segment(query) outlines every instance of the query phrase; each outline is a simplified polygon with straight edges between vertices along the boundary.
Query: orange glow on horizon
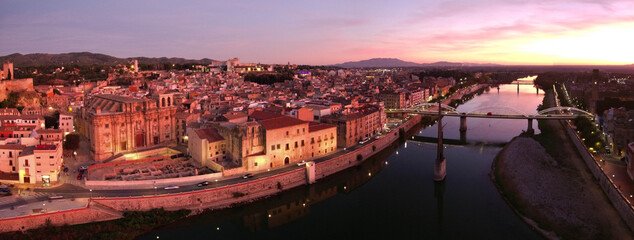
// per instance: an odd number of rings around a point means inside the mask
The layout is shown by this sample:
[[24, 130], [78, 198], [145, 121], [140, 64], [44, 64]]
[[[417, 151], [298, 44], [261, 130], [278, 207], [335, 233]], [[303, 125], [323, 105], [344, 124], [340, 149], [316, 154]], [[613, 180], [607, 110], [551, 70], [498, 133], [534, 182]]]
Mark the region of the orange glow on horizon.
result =
[[450, 46], [433, 51], [425, 49], [414, 51], [412, 55], [405, 57], [415, 62], [431, 62], [442, 61], [476, 63], [487, 63], [517, 65], [625, 65], [634, 63], [634, 50], [631, 46], [631, 39], [634, 39], [634, 22], [606, 25], [554, 34], [543, 33], [517, 36], [510, 38], [479, 42], [477, 47], [457, 50]]

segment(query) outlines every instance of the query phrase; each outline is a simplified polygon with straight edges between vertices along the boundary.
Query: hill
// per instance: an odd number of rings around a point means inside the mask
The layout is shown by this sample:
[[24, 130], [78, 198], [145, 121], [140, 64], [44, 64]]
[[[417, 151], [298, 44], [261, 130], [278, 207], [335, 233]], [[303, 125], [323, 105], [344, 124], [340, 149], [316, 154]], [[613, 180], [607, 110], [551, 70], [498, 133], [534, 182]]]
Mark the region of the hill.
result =
[[346, 68], [368, 68], [387, 67], [385, 68], [392, 67], [420, 67], [422, 64], [411, 62], [409, 62], [394, 58], [372, 58], [372, 59], [357, 61], [346, 62], [334, 65], [334, 66]]
[[332, 66], [347, 68], [380, 68], [403, 67], [481, 67], [500, 66], [502, 65], [493, 64], [463, 63], [449, 62], [443, 61], [431, 63], [418, 63], [405, 61], [395, 58], [372, 58], [372, 59], [357, 61], [345, 62], [340, 64], [336, 64]]
[[199, 60], [195, 60], [180, 58], [168, 58], [164, 57], [158, 58], [139, 57], [127, 58], [119, 58], [103, 54], [84, 52], [75, 52], [71, 53], [51, 54], [40, 53], [24, 54], [16, 53], [0, 57], [0, 62], [13, 62], [15, 66], [19, 67], [30, 66], [57, 65], [66, 65], [70, 64], [85, 65], [105, 65], [128, 64], [131, 60], [136, 59], [141, 63], [145, 64], [168, 63], [178, 64], [189, 63], [194, 63], [207, 64], [211, 63], [212, 59], [204, 58]]

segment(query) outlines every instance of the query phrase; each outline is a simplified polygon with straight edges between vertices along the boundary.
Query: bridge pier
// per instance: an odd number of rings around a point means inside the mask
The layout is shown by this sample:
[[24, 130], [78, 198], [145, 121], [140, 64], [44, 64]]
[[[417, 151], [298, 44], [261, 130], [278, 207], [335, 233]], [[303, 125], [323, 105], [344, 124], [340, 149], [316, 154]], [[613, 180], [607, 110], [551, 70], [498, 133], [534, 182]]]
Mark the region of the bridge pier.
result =
[[466, 132], [467, 130], [467, 126], [466, 122], [467, 118], [466, 116], [460, 116], [460, 126], [459, 131], [462, 132]]
[[438, 182], [439, 181], [444, 181], [444, 180], [446, 176], [446, 160], [443, 155], [442, 159], [436, 159], [434, 167], [434, 176], [433, 180]]
[[444, 181], [446, 174], [446, 160], [444, 156], [443, 136], [443, 132], [442, 127], [443, 127], [442, 120], [443, 116], [442, 116], [440, 103], [439, 102], [438, 118], [439, 116], [438, 123], [438, 135], [437, 154], [437, 158], [435, 162], [434, 169], [434, 174], [433, 181]]
[[520, 90], [520, 85], [518, 81], [517, 86], [517, 93], [519, 96]]
[[533, 134], [534, 133], [533, 124], [533, 120], [532, 118], [528, 118], [528, 122], [527, 133]]
[[460, 133], [460, 137], [459, 141], [462, 143], [466, 143], [467, 142], [466, 131], [461, 131]]

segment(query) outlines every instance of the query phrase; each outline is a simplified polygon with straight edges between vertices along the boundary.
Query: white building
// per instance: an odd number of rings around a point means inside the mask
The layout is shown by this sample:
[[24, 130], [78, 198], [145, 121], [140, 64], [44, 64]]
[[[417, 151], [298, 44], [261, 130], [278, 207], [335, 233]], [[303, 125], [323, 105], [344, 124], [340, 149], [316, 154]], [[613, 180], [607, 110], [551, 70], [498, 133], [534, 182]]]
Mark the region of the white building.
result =
[[59, 114], [59, 129], [62, 129], [64, 134], [73, 133], [74, 131], [74, 119], [72, 114], [63, 112]]

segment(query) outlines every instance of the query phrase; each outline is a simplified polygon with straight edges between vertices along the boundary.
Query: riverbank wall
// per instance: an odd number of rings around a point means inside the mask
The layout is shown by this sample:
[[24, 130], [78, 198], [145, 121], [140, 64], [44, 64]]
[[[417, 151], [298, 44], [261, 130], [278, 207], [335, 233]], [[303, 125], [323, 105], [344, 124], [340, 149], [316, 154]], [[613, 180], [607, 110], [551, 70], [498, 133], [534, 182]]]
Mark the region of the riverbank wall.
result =
[[0, 232], [21, 231], [42, 227], [64, 225], [73, 225], [101, 221], [106, 221], [121, 218], [121, 214], [115, 211], [103, 210], [95, 206], [95, 203], [88, 203], [84, 208], [72, 209], [60, 211], [33, 214], [31, 215], [0, 219]]
[[588, 168], [598, 182], [601, 188], [621, 217], [628, 226], [634, 233], [634, 208], [629, 200], [617, 190], [618, 186], [616, 186], [612, 180], [602, 171], [601, 167], [593, 157], [592, 154], [584, 144], [568, 121], [560, 120], [559, 122], [565, 130]]
[[[91, 199], [94, 201], [119, 211], [143, 211], [162, 207], [168, 210], [188, 209], [199, 211], [206, 209], [217, 209], [230, 207], [234, 205], [250, 202], [262, 198], [277, 194], [285, 190], [308, 184], [309, 173], [307, 169], [299, 169], [260, 179], [256, 180], [217, 188], [181, 193], [133, 197], [104, 197]], [[340, 156], [315, 164], [314, 169], [316, 179], [318, 180], [343, 170], [360, 164], [365, 160], [389, 146], [399, 139], [401, 135], [408, 131], [421, 122], [422, 116], [418, 115], [412, 117], [407, 121], [377, 140]]]

